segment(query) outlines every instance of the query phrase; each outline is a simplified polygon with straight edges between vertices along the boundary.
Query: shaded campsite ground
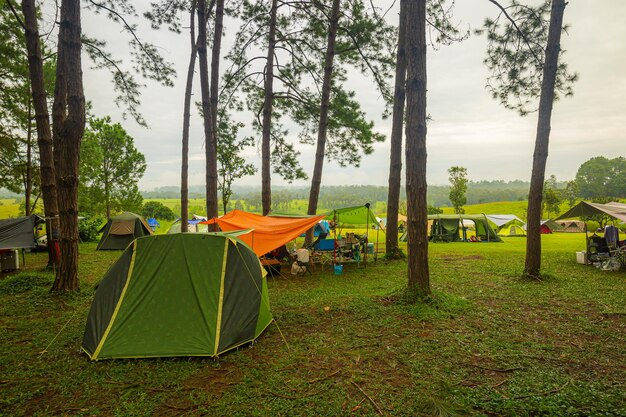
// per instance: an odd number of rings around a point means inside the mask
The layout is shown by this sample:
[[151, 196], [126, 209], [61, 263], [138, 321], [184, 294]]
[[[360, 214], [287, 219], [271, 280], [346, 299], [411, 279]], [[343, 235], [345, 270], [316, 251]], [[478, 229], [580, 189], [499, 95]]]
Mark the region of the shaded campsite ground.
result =
[[397, 295], [406, 284], [405, 261], [371, 263], [365, 268], [346, 265], [343, 276], [317, 271], [311, 276], [270, 279], [271, 308], [289, 347], [274, 324], [249, 348], [243, 348], [215, 360], [193, 358], [91, 362], [79, 349], [93, 286], [120, 252], [94, 252], [95, 244], [81, 245], [80, 274], [82, 281], [82, 293], [64, 299], [48, 294], [52, 274], [38, 272], [45, 262], [45, 254], [28, 255], [25, 272], [0, 280], [0, 413], [4, 415], [121, 415], [125, 416], [236, 415], [431, 415], [437, 407], [475, 415], [626, 415], [625, 387], [626, 373], [626, 274], [575, 264], [575, 252], [585, 244], [581, 234], [543, 235], [545, 271], [551, 275], [544, 283], [528, 282], [516, 278], [523, 265], [524, 239], [509, 238], [503, 243], [447, 243], [430, 245], [432, 282], [438, 296], [431, 307], [404, 305]]

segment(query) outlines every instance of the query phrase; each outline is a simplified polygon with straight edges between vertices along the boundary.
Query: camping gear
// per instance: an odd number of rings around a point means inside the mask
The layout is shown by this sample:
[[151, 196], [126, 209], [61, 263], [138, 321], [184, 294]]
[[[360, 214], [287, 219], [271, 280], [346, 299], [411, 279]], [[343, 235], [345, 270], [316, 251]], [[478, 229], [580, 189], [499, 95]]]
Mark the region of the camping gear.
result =
[[585, 222], [576, 220], [568, 220], [564, 221], [557, 221], [556, 223], [562, 227], [554, 231], [557, 232], [574, 233], [583, 233], [586, 231], [586, 227]]
[[35, 215], [8, 219], [0, 219], [0, 249], [13, 249], [34, 248], [37, 246], [35, 238], [35, 227], [40, 224], [44, 223], [44, 219], [42, 217]]
[[[188, 233], [205, 233], [209, 231], [207, 225], [202, 223], [203, 222], [207, 221], [207, 217], [205, 217], [195, 214], [193, 214], [188, 220]], [[167, 231], [168, 234], [181, 232], [181, 219], [177, 218]]]
[[[605, 204], [594, 203], [582, 201], [554, 220], [569, 219], [576, 217], [587, 217], [592, 216], [607, 215], [621, 221], [626, 221], [626, 204], [617, 202], [612, 202]], [[588, 236], [586, 226], [585, 228], [586, 244], [589, 261], [594, 263], [597, 267], [597, 263], [605, 263], [606, 259], [611, 257], [618, 261], [617, 264], [620, 265], [623, 255], [618, 247], [612, 250], [613, 246], [610, 246], [605, 238], [596, 237], [595, 233], [590, 237]], [[607, 267], [602, 269], [611, 269]], [[609, 264], [604, 264], [605, 267]]]
[[[486, 215], [482, 214], [478, 215], [470, 215], [452, 214], [450, 215], [436, 214], [434, 215], [429, 215], [428, 219], [433, 221], [430, 230], [429, 239], [434, 242], [440, 241], [445, 242], [468, 241], [466, 234], [466, 230], [471, 222], [474, 224], [477, 238], [482, 242], [500, 242], [502, 241], [489, 225]], [[462, 237], [460, 232], [463, 233]]]
[[[346, 259], [345, 254], [353, 252], [351, 245], [364, 245], [358, 252], [364, 254], [363, 259], [365, 266], [367, 263], [368, 253], [366, 244], [367, 242], [370, 225], [376, 229], [376, 238], [375, 251], [373, 252], [375, 261], [377, 262], [379, 234], [381, 227], [375, 227], [376, 225], [380, 226], [379, 220], [370, 209], [370, 204], [368, 203], [358, 206], [335, 209], [326, 217], [334, 226], [347, 224], [354, 225], [366, 225], [366, 234], [362, 236], [361, 240], [355, 243], [347, 243], [348, 247], [346, 247], [346, 242], [342, 242], [338, 240], [333, 249], [333, 263], [344, 262], [355, 262], [360, 263], [361, 259], [360, 255], [356, 257], [351, 256]], [[334, 227], [335, 239], [337, 239], [337, 227]]]
[[612, 202], [605, 204], [582, 201], [560, 216], [553, 220], [570, 219], [583, 216], [584, 217], [589, 216], [606, 214], [619, 220], [626, 222], [626, 204], [617, 202]]
[[310, 258], [308, 249], [301, 248], [296, 251], [296, 263], [298, 267], [296, 273], [304, 272], [308, 272], [312, 275], [310, 270], [308, 267], [310, 263]]
[[485, 215], [489, 221], [496, 225], [496, 233], [500, 236], [516, 237], [520, 236], [522, 237], [526, 236], [526, 230], [525, 232], [526, 223], [524, 222], [516, 216], [511, 214], [507, 215], [506, 214], [492, 215]]
[[587, 256], [587, 252], [585, 251], [580, 251], [576, 252], [576, 257], [577, 263], [582, 264], [586, 264], [588, 263]]
[[165, 234], [138, 238], [125, 250], [100, 281], [88, 316], [82, 347], [92, 360], [108, 359], [183, 356], [215, 356], [256, 339], [272, 321], [266, 282], [261, 265], [255, 253], [239, 239], [225, 234]]
[[246, 229], [251, 229], [249, 233], [240, 235], [239, 238], [247, 244], [258, 256], [262, 256], [271, 251], [293, 240], [302, 233], [309, 229], [322, 220], [324, 216], [291, 217], [285, 216], [263, 216], [239, 210], [232, 210], [232, 211], [220, 217], [201, 222], [201, 224], [213, 224], [217, 223], [222, 231], [234, 231]]
[[343, 265], [339, 264], [335, 264], [337, 265], [334, 265], [334, 274], [337, 275], [341, 275], [343, 272]]
[[13, 271], [19, 269], [19, 257], [18, 250], [2, 249], [4, 250], [0, 250], [0, 271]]
[[160, 227], [160, 224], [157, 219], [150, 217], [152, 218], [148, 218], [147, 221], [148, 225], [151, 227], [152, 231], [156, 231], [157, 228]]
[[134, 240], [140, 237], [152, 234], [152, 229], [141, 216], [131, 212], [123, 212], [122, 214], [110, 218], [106, 224], [100, 230], [103, 234], [95, 250], [124, 250]]

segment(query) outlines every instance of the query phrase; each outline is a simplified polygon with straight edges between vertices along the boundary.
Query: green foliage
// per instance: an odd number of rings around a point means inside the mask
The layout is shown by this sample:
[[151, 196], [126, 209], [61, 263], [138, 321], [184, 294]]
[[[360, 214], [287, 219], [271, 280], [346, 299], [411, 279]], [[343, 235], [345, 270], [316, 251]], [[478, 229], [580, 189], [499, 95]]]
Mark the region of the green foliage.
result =
[[576, 183], [578, 187], [580, 196], [585, 199], [604, 198], [626, 198], [626, 157], [617, 157], [613, 159], [609, 159], [603, 156], [598, 156], [590, 159], [582, 164], [579, 168], [576, 175]]
[[[507, 18], [504, 11], [500, 10], [495, 19], [486, 19], [481, 30], [476, 30], [476, 34], [485, 34], [488, 42], [487, 55], [484, 61], [490, 72], [486, 86], [493, 98], [501, 103], [506, 108], [517, 111], [522, 116], [537, 110], [537, 100], [540, 95], [550, 17], [551, 1], [545, 1], [535, 6], [522, 3], [517, 0], [512, 0], [511, 5], [506, 7], [506, 12], [515, 23], [515, 27]], [[578, 78], [578, 74], [568, 72], [567, 64], [561, 60], [558, 65], [555, 89], [555, 101], [561, 96], [573, 96], [573, 84]], [[569, 27], [565, 26], [561, 29], [566, 33]]]
[[467, 176], [467, 169], [459, 166], [454, 166], [448, 169], [449, 179], [451, 185], [449, 197], [456, 214], [462, 214], [465, 212], [463, 207], [467, 202], [466, 194], [468, 181]]
[[145, 157], [134, 147], [133, 138], [129, 136], [119, 123], [112, 124], [109, 116], [101, 119], [95, 118], [90, 120], [81, 145], [79, 199], [79, 208], [81, 212], [92, 214], [106, 214], [117, 211], [139, 211], [142, 204], [142, 197], [138, 190], [137, 183], [144, 173], [146, 168]]
[[444, 211], [440, 208], [430, 205], [427, 208], [427, 213], [428, 215], [437, 214], [442, 214], [443, 212]]
[[218, 121], [218, 130], [219, 134], [218, 139], [217, 157], [218, 165], [218, 187], [221, 194], [222, 204], [224, 213], [227, 212], [229, 201], [232, 195], [232, 185], [235, 180], [247, 176], [254, 175], [257, 171], [256, 167], [241, 156], [241, 152], [247, 147], [254, 145], [254, 138], [250, 137], [238, 138], [239, 129], [245, 126], [243, 123], [233, 122], [225, 109], [220, 109]]
[[106, 218], [99, 216], [92, 217], [79, 220], [78, 226], [79, 232], [79, 238], [81, 242], [94, 242], [98, 240], [99, 231], [104, 223], [106, 222]]
[[148, 201], [144, 203], [142, 208], [140, 212], [144, 218], [150, 218], [150, 217], [169, 221], [174, 220], [176, 217], [173, 211], [162, 203], [158, 201]]
[[0, 295], [13, 295], [22, 293], [39, 288], [49, 289], [53, 281], [50, 274], [30, 272], [23, 272], [8, 277], [4, 279], [0, 280]]
[[556, 176], [551, 175], [549, 179], [544, 182], [542, 203], [543, 205], [543, 210], [548, 218], [556, 217], [560, 212], [560, 207], [563, 201], [562, 196], [562, 191], [557, 188], [557, 183]]
[[579, 193], [579, 188], [575, 180], [571, 180], [566, 183], [566, 187], [563, 191], [563, 197], [567, 200], [569, 208], [572, 208], [576, 203]]

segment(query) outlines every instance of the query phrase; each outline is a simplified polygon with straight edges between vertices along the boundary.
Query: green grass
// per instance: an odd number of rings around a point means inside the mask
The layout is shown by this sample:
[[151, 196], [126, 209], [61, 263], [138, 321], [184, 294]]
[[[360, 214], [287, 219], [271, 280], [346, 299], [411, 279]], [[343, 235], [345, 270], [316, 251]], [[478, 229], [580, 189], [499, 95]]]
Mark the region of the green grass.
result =
[[[273, 325], [252, 345], [227, 354], [217, 360], [189, 358], [91, 362], [79, 349], [94, 286], [120, 252], [94, 252], [95, 244], [80, 245], [81, 293], [64, 297], [48, 294], [53, 275], [42, 270], [46, 254], [28, 254], [24, 271], [0, 279], [0, 414], [9, 416], [54, 415], [176, 416], [180, 415], [285, 416], [386, 415], [415, 416], [446, 412], [450, 415], [565, 416], [626, 415], [624, 384], [626, 356], [626, 276], [624, 272], [605, 272], [575, 263], [575, 252], [585, 245], [581, 234], [543, 235], [545, 282], [531, 282], [520, 279], [525, 239], [511, 238], [502, 243], [443, 243], [430, 245], [430, 270], [435, 296], [431, 304], [405, 304], [399, 296], [406, 285], [406, 261], [369, 263], [366, 267], [345, 266], [343, 276], [317, 270], [310, 276], [269, 279], [271, 304], [278, 326]], [[278, 325], [288, 344], [283, 341]]]

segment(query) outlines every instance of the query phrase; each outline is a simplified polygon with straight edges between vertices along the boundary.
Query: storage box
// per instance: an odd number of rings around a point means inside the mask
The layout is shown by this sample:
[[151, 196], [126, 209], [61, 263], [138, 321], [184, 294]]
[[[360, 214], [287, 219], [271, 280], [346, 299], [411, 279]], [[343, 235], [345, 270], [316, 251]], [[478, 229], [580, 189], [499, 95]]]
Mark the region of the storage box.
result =
[[367, 243], [367, 253], [370, 254], [374, 254], [375, 246], [375, 244], [373, 243]]
[[580, 251], [576, 252], [576, 259], [577, 263], [582, 264], [586, 264], [588, 263], [587, 259], [587, 255], [586, 251]]
[[5, 271], [11, 271], [19, 269], [19, 255], [18, 250], [11, 250], [9, 251], [5, 251], [0, 254], [0, 270]]
[[337, 275], [341, 275], [343, 272], [343, 265], [334, 265], [334, 274]]

